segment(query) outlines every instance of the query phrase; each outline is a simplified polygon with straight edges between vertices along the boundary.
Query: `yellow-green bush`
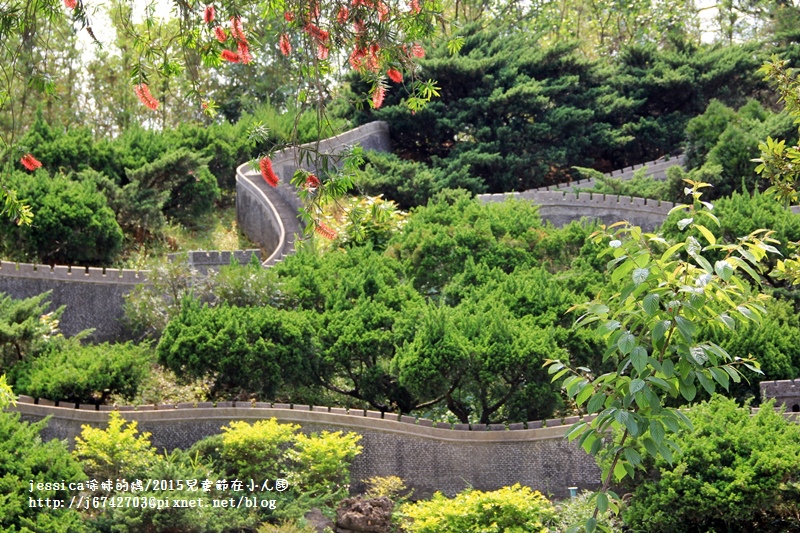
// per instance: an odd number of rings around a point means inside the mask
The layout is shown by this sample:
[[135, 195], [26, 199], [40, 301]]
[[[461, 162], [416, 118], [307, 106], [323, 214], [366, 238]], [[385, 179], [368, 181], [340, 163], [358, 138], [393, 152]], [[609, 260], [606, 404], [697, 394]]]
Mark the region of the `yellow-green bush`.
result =
[[155, 449], [150, 445], [150, 433], [138, 434], [137, 421], [132, 421], [124, 428], [126, 422], [116, 410], [109, 413], [109, 424], [105, 430], [83, 425], [81, 436], [75, 439], [76, 445], [73, 454], [81, 463], [86, 473], [90, 478], [103, 479], [130, 478], [147, 473], [149, 468], [155, 463], [157, 456]]
[[556, 516], [556, 512], [550, 501], [537, 491], [517, 484], [490, 492], [484, 492], [476, 490], [466, 490], [450, 500], [440, 493], [436, 493], [431, 500], [406, 505], [401, 510], [407, 520], [403, 527], [410, 533], [547, 533]]
[[286, 452], [295, 440], [299, 426], [292, 424], [279, 424], [275, 418], [268, 420], [261, 420], [252, 424], [242, 421], [234, 421], [223, 428], [221, 456], [223, 460], [229, 467], [229, 473], [234, 473], [243, 479], [274, 479], [282, 476], [282, 469], [286, 467]]

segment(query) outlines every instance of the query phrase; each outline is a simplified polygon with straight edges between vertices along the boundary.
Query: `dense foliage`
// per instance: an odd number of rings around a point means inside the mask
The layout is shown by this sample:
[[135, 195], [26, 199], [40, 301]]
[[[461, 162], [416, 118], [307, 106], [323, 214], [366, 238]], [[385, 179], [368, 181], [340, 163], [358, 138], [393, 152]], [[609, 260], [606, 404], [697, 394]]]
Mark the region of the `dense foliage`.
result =
[[423, 501], [405, 506], [402, 511], [406, 519], [403, 524], [404, 529], [412, 533], [500, 533], [511, 531], [522, 533], [547, 533], [556, 513], [549, 501], [540, 493], [518, 485], [489, 492], [470, 490], [459, 493], [454, 499], [449, 499], [437, 492], [431, 500]]
[[[87, 530], [79, 513], [73, 509], [56, 509], [46, 506], [44, 500], [48, 498], [68, 501], [72, 496], [69, 491], [60, 489], [38, 490], [33, 494], [29, 491], [30, 483], [85, 482], [86, 478], [80, 464], [72, 458], [65, 444], [57, 439], [43, 443], [39, 433], [48, 422], [44, 421], [33, 424], [21, 421], [18, 413], [0, 411], [0, 495], [0, 528], [8, 533], [33, 531], [44, 533], [82, 533]], [[38, 504], [31, 507], [29, 500], [33, 496]], [[39, 497], [44, 505], [38, 506]]]
[[754, 72], [758, 64], [753, 45], [701, 46], [685, 43], [661, 49], [642, 44], [623, 47], [614, 59], [591, 60], [579, 51], [576, 43], [541, 44], [531, 33], [469, 26], [458, 35], [464, 41], [458, 55], [451, 57], [443, 46], [434, 49], [422, 63], [423, 70], [442, 84], [441, 97], [414, 115], [400, 105], [399, 96], [388, 95], [386, 107], [357, 114], [357, 121], [388, 120], [396, 154], [402, 157], [371, 156], [362, 187], [374, 194], [381, 193], [405, 206], [419, 205], [436, 192], [447, 187], [461, 187], [474, 192], [498, 192], [528, 189], [577, 177], [573, 166], [591, 167], [606, 171], [647, 161], [680, 149], [687, 121], [704, 111], [712, 97], [739, 107], [760, 86]]
[[630, 527], [655, 532], [681, 531], [689, 533], [714, 531], [731, 533], [755, 531], [774, 532], [792, 531], [800, 527], [800, 465], [797, 460], [800, 449], [800, 426], [787, 420], [773, 410], [773, 403], [767, 403], [752, 417], [748, 409], [739, 408], [734, 401], [715, 396], [711, 401], [694, 406], [688, 413], [694, 428], [677, 436], [676, 441], [682, 452], [671, 463], [662, 458], [647, 462], [648, 478], [636, 488], [624, 517]]

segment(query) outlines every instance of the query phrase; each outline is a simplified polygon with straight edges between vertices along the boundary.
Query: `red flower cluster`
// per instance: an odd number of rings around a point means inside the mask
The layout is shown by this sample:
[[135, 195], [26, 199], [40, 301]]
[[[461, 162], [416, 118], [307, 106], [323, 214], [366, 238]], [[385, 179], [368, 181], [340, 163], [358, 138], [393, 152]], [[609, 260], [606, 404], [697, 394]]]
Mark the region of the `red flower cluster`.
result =
[[239, 41], [238, 44], [238, 54], [242, 63], [247, 64], [252, 61], [252, 57], [249, 51], [249, 47], [247, 43]]
[[268, 157], [265, 157], [260, 160], [259, 165], [262, 176], [269, 186], [273, 187], [277, 187], [279, 180], [278, 176], [274, 173], [271, 161]]
[[134, 90], [136, 95], [143, 104], [152, 110], [157, 110], [160, 104], [152, 95], [147, 84], [142, 83], [135, 86]]
[[381, 107], [384, 100], [386, 91], [384, 87], [378, 86], [373, 94], [372, 99], [373, 106], [376, 110]]
[[216, 26], [213, 30], [217, 39], [220, 43], [224, 43], [227, 39], [228, 38], [227, 34], [223, 28], [219, 26]]
[[243, 28], [240, 17], [236, 16], [230, 18], [231, 31], [231, 35], [238, 41], [248, 43], [244, 33]]
[[20, 159], [20, 163], [29, 171], [33, 171], [42, 166], [42, 163], [37, 160], [32, 154], [26, 154]]
[[397, 83], [402, 83], [403, 79], [403, 77], [402, 73], [395, 69], [388, 69], [386, 73], [389, 78], [394, 82]]
[[214, 20], [215, 16], [215, 9], [214, 7], [209, 5], [205, 7], [203, 21], [204, 19], [205, 24], [209, 24]]
[[307, 177], [305, 184], [305, 189], [307, 190], [314, 189], [318, 188], [321, 184], [320, 180], [314, 175], [312, 174]]
[[236, 63], [241, 61], [239, 54], [227, 49], [226, 49], [221, 52], [221, 58], [227, 61]]
[[377, 7], [379, 21], [382, 22], [388, 17], [389, 12], [389, 8], [384, 3], [379, 1]]
[[329, 32], [321, 29], [312, 23], [308, 23], [304, 28], [305, 31], [320, 43], [326, 43], [329, 38]]
[[330, 240], [336, 239], [336, 232], [332, 229], [323, 223], [319, 223], [315, 228], [315, 232], [321, 236]]
[[329, 48], [324, 45], [325, 44], [319, 43], [318, 45], [317, 58], [321, 60], [325, 60], [328, 58], [329, 54]]
[[410, 7], [411, 12], [418, 14], [420, 13], [421, 9], [419, 2], [419, 0], [411, 0]]
[[366, 56], [366, 50], [362, 48], [355, 48], [351, 54], [349, 60], [351, 67], [355, 70], [360, 70], [363, 65], [363, 60]]
[[425, 56], [425, 52], [424, 48], [420, 45], [418, 44], [414, 44], [411, 49], [412, 54], [418, 58], [424, 58]]
[[337, 15], [337, 22], [340, 24], [345, 24], [347, 20], [349, 15], [349, 11], [347, 7], [343, 6], [339, 8]]
[[281, 34], [279, 41], [279, 45], [281, 53], [285, 56], [290, 56], [292, 49], [288, 36], [285, 34]]
[[77, 0], [64, 0], [64, 4], [66, 8], [74, 10], [77, 6]]
[[287, 11], [284, 13], [284, 17], [287, 22], [291, 22], [294, 21], [295, 17], [292, 11]]

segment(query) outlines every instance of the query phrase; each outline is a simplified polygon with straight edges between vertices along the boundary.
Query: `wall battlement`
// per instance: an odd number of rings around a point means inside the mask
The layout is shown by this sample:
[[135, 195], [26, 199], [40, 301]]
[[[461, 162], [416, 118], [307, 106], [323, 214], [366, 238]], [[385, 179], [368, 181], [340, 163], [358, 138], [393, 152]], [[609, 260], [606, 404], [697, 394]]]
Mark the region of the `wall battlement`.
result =
[[0, 276], [22, 278], [88, 283], [105, 283], [134, 285], [146, 282], [148, 271], [144, 270], [120, 269], [70, 266], [54, 266], [0, 261]]
[[760, 382], [760, 389], [762, 398], [766, 400], [772, 398], [776, 399], [776, 406], [785, 405], [787, 412], [797, 413], [800, 412], [800, 379], [794, 379], [792, 380], [784, 380], [764, 381]]

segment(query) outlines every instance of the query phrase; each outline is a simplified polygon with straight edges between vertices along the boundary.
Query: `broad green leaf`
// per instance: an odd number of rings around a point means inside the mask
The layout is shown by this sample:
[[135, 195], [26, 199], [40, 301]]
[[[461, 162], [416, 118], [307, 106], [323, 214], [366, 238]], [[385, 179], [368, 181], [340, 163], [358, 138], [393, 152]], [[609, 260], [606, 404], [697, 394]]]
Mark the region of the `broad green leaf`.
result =
[[647, 366], [648, 355], [647, 351], [644, 347], [640, 345], [635, 347], [631, 352], [630, 357], [633, 365], [637, 372], [641, 374]]
[[630, 353], [633, 349], [636, 344], [636, 340], [633, 334], [629, 332], [624, 332], [617, 342], [617, 346], [622, 354], [626, 355]]
[[699, 371], [695, 373], [698, 379], [698, 380], [702, 386], [709, 394], [713, 394], [715, 390], [715, 384], [707, 375], [706, 377], [705, 371]]
[[684, 341], [688, 344], [692, 344], [693, 336], [696, 328], [694, 324], [685, 318], [681, 316], [675, 316], [676, 326], [680, 334]]
[[716, 244], [716, 239], [712, 232], [702, 225], [698, 224], [694, 226], [703, 234], [703, 235], [709, 243], [712, 246]]
[[585, 526], [586, 533], [594, 533], [595, 529], [596, 529], [597, 523], [596, 519], [593, 516], [586, 521]]
[[591, 385], [587, 383], [581, 390], [577, 395], [575, 399], [576, 404], [579, 406], [583, 405], [590, 396], [594, 393], [594, 389]]
[[685, 246], [685, 243], [681, 242], [670, 247], [664, 252], [661, 257], [661, 261], [663, 262], [668, 259], [673, 255], [679, 250]]
[[687, 401], [691, 401], [695, 398], [696, 394], [696, 388], [694, 384], [688, 381], [680, 380], [680, 393]]
[[694, 219], [692, 218], [684, 218], [680, 220], [679, 220], [677, 224], [678, 229], [682, 231], [683, 230], [690, 224], [692, 223]]
[[622, 461], [618, 461], [614, 469], [614, 476], [617, 481], [621, 481], [627, 474], [627, 470], [626, 470]]
[[587, 413], [591, 414], [599, 411], [603, 406], [607, 397], [605, 393], [597, 392], [592, 396], [587, 405]]
[[636, 378], [632, 380], [629, 386], [629, 389], [632, 394], [634, 394], [642, 390], [645, 386], [645, 382], [641, 379]]
[[659, 309], [660, 299], [659, 295], [655, 293], [648, 294], [643, 300], [642, 305], [644, 310], [648, 316], [654, 316]]
[[599, 492], [597, 496], [596, 502], [596, 506], [601, 513], [605, 513], [607, 511], [609, 502], [608, 495], [603, 492]]
[[648, 277], [650, 272], [648, 268], [638, 268], [633, 271], [632, 278], [635, 285], [640, 285], [646, 281]]
[[729, 377], [725, 370], [721, 368], [710, 368], [710, 371], [715, 380], [727, 390], [729, 389]]
[[727, 261], [723, 260], [719, 260], [714, 264], [714, 269], [718, 276], [725, 281], [729, 281], [733, 273], [733, 267]]
[[664, 428], [662, 424], [659, 420], [651, 420], [649, 430], [650, 428], [650, 436], [654, 442], [657, 447], [661, 447], [663, 444], [665, 433]]
[[635, 448], [630, 447], [626, 447], [623, 453], [628, 462], [634, 466], [635, 466], [641, 463], [641, 456]]

